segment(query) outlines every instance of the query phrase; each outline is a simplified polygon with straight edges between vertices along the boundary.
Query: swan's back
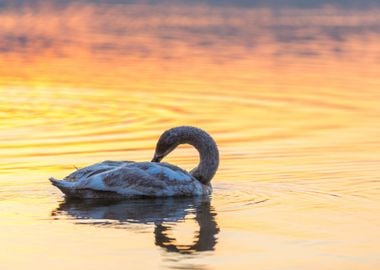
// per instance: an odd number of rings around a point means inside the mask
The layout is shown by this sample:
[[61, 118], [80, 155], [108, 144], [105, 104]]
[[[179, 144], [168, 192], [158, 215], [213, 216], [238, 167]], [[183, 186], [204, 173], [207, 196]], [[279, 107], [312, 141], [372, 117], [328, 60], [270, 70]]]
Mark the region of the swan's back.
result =
[[126, 197], [147, 196], [152, 197], [175, 196], [188, 196], [206, 194], [211, 194], [211, 186], [205, 186], [187, 172], [179, 167], [166, 163], [138, 162], [123, 161], [123, 162], [106, 161], [84, 168], [80, 169], [66, 177], [63, 181], [51, 180], [53, 184], [62, 190], [67, 196], [76, 197], [86, 197], [90, 198], [99, 197]]
[[88, 178], [94, 175], [96, 175], [104, 172], [109, 171], [122, 166], [125, 165], [130, 164], [135, 162], [131, 161], [107, 161], [109, 160], [94, 164], [93, 165], [78, 169], [64, 178], [63, 180], [73, 182], [77, 182], [81, 180], [82, 179]]

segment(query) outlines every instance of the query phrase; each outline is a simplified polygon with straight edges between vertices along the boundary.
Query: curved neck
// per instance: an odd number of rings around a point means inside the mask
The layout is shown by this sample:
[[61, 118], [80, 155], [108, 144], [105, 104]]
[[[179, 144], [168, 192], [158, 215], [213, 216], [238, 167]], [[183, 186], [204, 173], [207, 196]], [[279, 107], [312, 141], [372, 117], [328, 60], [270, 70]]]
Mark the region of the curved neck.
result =
[[180, 127], [181, 129], [178, 144], [189, 144], [193, 146], [198, 150], [200, 159], [198, 166], [191, 170], [190, 174], [197, 179], [202, 183], [206, 185], [211, 181], [217, 170], [219, 163], [219, 154], [217, 146], [215, 142], [209, 134], [200, 129], [192, 127]]

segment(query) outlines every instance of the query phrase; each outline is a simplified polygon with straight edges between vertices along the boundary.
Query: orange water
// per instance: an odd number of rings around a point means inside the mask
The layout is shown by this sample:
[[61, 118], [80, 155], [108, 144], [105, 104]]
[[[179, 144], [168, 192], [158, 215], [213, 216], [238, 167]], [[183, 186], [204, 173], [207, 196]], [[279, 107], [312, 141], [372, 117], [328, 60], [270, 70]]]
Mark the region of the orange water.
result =
[[[7, 269], [81, 269], [127, 268], [144, 269], [254, 269], [378, 269], [380, 265], [379, 249], [380, 241], [380, 5], [362, 7], [330, 5], [311, 6], [283, 5], [254, 5], [165, 2], [134, 4], [86, 1], [62, 4], [58, 2], [6, 3], [0, 7], [0, 269]], [[64, 202], [62, 194], [48, 183], [47, 178], [53, 176], [60, 178], [79, 167], [107, 159], [144, 161], [151, 159], [157, 138], [165, 129], [183, 124], [198, 126], [208, 131], [219, 144], [222, 165], [213, 181], [214, 193], [210, 201], [189, 200], [129, 201], [111, 205]], [[191, 147], [181, 147], [165, 160], [190, 170], [197, 162], [197, 153]]]

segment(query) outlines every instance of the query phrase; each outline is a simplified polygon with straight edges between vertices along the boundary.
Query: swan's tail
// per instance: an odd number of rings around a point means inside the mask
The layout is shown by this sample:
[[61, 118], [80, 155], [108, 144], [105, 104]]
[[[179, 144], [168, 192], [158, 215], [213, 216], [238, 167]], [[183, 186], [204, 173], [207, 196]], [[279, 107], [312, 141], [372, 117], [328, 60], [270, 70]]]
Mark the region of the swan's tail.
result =
[[50, 180], [50, 182], [59, 189], [65, 194], [66, 198], [89, 199], [101, 199], [116, 200], [125, 199], [125, 196], [117, 193], [117, 192], [106, 191], [96, 190], [88, 188], [78, 188], [77, 184], [78, 183], [64, 180], [59, 180], [52, 177], [48, 179]]
[[74, 186], [74, 183], [72, 182], [67, 181], [63, 180], [59, 180], [52, 177], [49, 178], [49, 179], [51, 183], [59, 189], [65, 194], [70, 194]]

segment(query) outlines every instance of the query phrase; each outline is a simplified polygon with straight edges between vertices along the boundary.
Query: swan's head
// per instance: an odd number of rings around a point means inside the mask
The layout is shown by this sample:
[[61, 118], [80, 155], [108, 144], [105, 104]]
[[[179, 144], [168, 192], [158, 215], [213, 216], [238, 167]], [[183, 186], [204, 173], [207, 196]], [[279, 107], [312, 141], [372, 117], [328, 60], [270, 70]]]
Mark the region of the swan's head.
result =
[[179, 136], [180, 135], [175, 129], [172, 129], [165, 131], [160, 137], [157, 143], [154, 156], [152, 160], [152, 162], [159, 162], [166, 156], [176, 148], [180, 143]]

